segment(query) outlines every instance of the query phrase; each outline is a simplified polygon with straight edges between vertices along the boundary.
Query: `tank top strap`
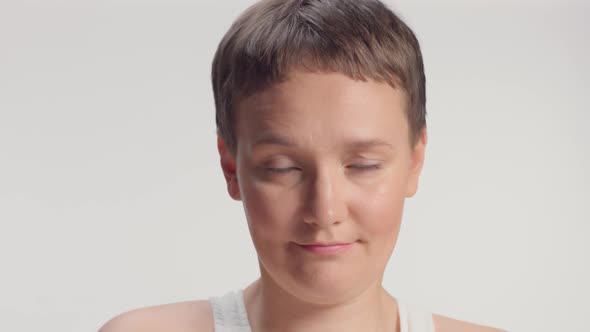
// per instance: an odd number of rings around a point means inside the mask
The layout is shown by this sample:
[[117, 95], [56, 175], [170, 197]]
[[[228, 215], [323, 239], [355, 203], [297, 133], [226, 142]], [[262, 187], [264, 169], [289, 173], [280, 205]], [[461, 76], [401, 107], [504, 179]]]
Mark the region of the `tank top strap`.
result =
[[413, 306], [408, 305], [408, 304], [398, 301], [398, 308], [400, 324], [400, 332], [435, 332], [434, 324], [432, 316], [432, 313]]
[[220, 297], [210, 297], [209, 300], [213, 313], [215, 332], [251, 332], [251, 331], [244, 302], [242, 290], [237, 290], [228, 293]]
[[[213, 313], [215, 332], [251, 332], [243, 297], [243, 291], [240, 289], [228, 293], [220, 297], [210, 297], [209, 300]], [[397, 302], [398, 308], [401, 332], [435, 332], [433, 320], [431, 313], [416, 307], [407, 304], [398, 300]]]

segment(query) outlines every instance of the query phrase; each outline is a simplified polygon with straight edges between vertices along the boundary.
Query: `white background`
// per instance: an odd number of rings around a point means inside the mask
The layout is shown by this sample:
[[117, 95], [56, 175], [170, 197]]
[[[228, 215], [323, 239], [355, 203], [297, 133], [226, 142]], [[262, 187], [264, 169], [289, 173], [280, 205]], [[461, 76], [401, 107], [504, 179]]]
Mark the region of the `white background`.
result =
[[[113, 315], [140, 306], [204, 298], [248, 285], [259, 273], [240, 203], [228, 198], [216, 155], [213, 99], [210, 82], [210, 64], [217, 44], [235, 17], [253, 1], [90, 0], [22, 1], [0, 0], [0, 331], [94, 331]], [[580, 1], [403, 1], [392, 5], [416, 32], [422, 45], [427, 73], [429, 144], [419, 193], [407, 202], [401, 234], [385, 278], [385, 285], [394, 295], [438, 313], [516, 331], [589, 331], [590, 310], [590, 211], [590, 133], [589, 95], [590, 83], [590, 4]]]

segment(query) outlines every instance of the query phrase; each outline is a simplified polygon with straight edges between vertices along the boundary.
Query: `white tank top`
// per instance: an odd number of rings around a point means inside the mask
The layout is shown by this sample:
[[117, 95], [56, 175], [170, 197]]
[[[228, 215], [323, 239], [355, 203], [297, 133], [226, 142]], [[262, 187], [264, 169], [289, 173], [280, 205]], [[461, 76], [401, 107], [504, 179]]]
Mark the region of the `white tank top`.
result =
[[[243, 290], [238, 290], [219, 297], [211, 297], [209, 300], [213, 312], [215, 328], [215, 332], [251, 332], [243, 297]], [[435, 332], [434, 325], [431, 313], [404, 305], [398, 301], [399, 316], [401, 332]]]

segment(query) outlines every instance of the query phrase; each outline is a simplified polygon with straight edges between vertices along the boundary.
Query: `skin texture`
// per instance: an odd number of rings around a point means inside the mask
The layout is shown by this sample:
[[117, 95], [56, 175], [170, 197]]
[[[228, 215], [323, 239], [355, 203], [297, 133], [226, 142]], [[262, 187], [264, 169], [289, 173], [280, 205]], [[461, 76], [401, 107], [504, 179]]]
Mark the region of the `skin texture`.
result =
[[[254, 331], [399, 331], [396, 300], [381, 287], [384, 269], [397, 241], [405, 199], [416, 194], [427, 141], [426, 130], [422, 131], [416, 146], [410, 146], [407, 120], [404, 112], [406, 101], [404, 93], [383, 83], [355, 81], [338, 73], [313, 73], [294, 70], [287, 80], [239, 102], [236, 120], [237, 149], [229, 151], [222, 140], [218, 140], [221, 163], [229, 194], [234, 200], [242, 200], [254, 246], [258, 254], [261, 277], [243, 291], [249, 320]], [[206, 301], [195, 301], [141, 309], [119, 316], [103, 327], [102, 332], [129, 331], [214, 331], [210, 309]], [[436, 331], [499, 331], [493, 329], [434, 315]], [[319, 243], [352, 243], [347, 250], [337, 255], [321, 256], [303, 249], [300, 244]]]
[[[341, 74], [321, 74], [296, 71], [284, 82], [242, 101], [237, 116], [238, 146], [234, 155], [222, 149], [223, 166], [231, 197], [243, 201], [251, 235], [259, 257], [261, 273], [260, 286], [246, 294], [246, 304], [253, 308], [252, 325], [266, 331], [283, 326], [284, 331], [353, 331], [373, 326], [373, 330], [386, 331], [385, 326], [396, 326], [395, 303], [381, 287], [381, 279], [397, 238], [405, 199], [416, 192], [426, 141], [426, 132], [413, 150], [408, 143], [408, 126], [404, 112], [405, 94], [381, 83], [354, 81]], [[318, 243], [354, 243], [345, 253], [329, 258], [311, 254], [297, 244]]]

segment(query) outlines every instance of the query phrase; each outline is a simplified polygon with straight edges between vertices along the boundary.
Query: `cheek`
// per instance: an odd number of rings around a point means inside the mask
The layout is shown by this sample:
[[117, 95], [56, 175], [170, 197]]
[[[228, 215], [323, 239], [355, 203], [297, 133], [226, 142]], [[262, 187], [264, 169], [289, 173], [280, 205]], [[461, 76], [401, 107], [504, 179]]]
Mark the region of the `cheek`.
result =
[[361, 239], [365, 241], [365, 247], [367, 256], [372, 258], [374, 263], [373, 267], [378, 269], [374, 273], [382, 273], [396, 245], [400, 229], [404, 203], [404, 196], [401, 190], [392, 190], [380, 192], [380, 193], [366, 196], [362, 199], [356, 200], [365, 204], [358, 204], [355, 209], [356, 215], [352, 218], [356, 218], [356, 223]]
[[405, 194], [404, 177], [388, 178], [377, 186], [372, 187], [365, 190], [357, 190], [352, 201], [354, 202], [351, 211], [352, 217], [356, 222], [364, 235], [369, 239], [376, 241], [395, 241], [399, 230], [403, 212]]
[[284, 244], [286, 240], [290, 240], [289, 234], [293, 234], [295, 225], [293, 221], [297, 204], [296, 200], [291, 198], [292, 194], [281, 192], [278, 188], [267, 185], [261, 184], [255, 180], [247, 179], [241, 183], [243, 205], [251, 235], [257, 249], [261, 249], [269, 245]]

